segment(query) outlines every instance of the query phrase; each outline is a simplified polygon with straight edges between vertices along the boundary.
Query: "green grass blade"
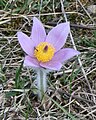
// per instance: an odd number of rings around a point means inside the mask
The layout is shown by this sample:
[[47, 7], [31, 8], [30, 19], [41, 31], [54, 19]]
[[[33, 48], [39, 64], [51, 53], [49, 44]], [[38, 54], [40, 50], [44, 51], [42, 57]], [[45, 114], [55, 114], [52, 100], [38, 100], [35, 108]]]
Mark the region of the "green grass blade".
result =
[[50, 98], [54, 103], [56, 105], [67, 115], [73, 120], [77, 120], [77, 118], [76, 118], [72, 115], [70, 114], [72, 113], [68, 113], [62, 106], [59, 105], [61, 104], [59, 104], [54, 100], [51, 98]]
[[23, 61], [20, 66], [16, 71], [15, 81], [15, 85], [17, 89], [18, 87], [19, 79], [20, 73], [22, 69], [23, 65]]

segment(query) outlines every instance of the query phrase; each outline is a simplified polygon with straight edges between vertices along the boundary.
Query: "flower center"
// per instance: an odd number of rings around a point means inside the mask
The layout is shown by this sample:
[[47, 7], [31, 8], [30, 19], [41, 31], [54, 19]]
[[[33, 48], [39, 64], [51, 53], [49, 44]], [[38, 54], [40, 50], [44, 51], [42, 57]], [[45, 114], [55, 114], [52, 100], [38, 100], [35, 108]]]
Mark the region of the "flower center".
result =
[[54, 49], [53, 45], [49, 44], [51, 43], [46, 42], [42, 42], [39, 44], [38, 45], [35, 49], [34, 51], [34, 55], [37, 59], [39, 61], [43, 62], [47, 62], [51, 60], [54, 55], [55, 51], [55, 47]]

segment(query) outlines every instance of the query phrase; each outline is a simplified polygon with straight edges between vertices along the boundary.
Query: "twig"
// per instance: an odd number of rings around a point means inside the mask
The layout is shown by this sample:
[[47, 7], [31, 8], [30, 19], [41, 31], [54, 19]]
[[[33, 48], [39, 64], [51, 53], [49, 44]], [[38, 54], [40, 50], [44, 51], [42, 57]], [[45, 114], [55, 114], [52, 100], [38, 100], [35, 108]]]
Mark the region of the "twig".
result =
[[[96, 30], [96, 27], [92, 25], [86, 25], [88, 26], [84, 25], [72, 24], [70, 24], [70, 27], [73, 27], [77, 29], [79, 28], [84, 29], [89, 29]], [[58, 24], [55, 22], [47, 22], [47, 26], [48, 25], [56, 26]]]
[[[62, 92], [61, 90], [57, 90], [57, 91], [61, 96], [67, 96], [69, 98], [71, 97], [71, 98], [73, 98], [78, 100], [85, 101], [85, 102], [89, 102], [89, 103], [93, 104], [93, 101], [88, 100], [81, 97], [79, 97], [77, 95], [72, 95], [63, 90]], [[56, 90], [55, 90], [56, 91]]]
[[84, 29], [89, 29], [96, 30], [96, 27], [92, 25], [90, 26], [89, 24], [88, 26], [75, 24], [70, 24], [71, 27]]

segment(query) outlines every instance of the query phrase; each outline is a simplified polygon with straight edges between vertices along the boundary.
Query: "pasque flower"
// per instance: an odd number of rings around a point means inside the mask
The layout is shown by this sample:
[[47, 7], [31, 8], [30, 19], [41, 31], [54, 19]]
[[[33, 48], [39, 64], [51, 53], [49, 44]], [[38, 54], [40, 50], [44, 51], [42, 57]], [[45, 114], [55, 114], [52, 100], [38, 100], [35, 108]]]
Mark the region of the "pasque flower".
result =
[[[44, 71], [44, 67], [45, 69], [56, 70], [60, 70], [61, 66], [62, 68], [62, 63], [63, 63], [74, 56], [79, 54], [80, 52], [77, 51], [71, 48], [63, 48], [63, 47], [65, 43], [67, 38], [70, 31], [70, 27], [69, 22], [62, 23], [53, 28], [48, 34], [47, 36], [46, 33], [42, 23], [35, 17], [33, 19], [33, 25], [30, 37], [27, 36], [27, 35], [20, 31], [18, 32], [17, 33], [18, 40], [21, 46], [25, 53], [26, 53], [24, 62], [24, 66], [28, 66], [30, 67], [37, 68], [39, 70]], [[45, 89], [44, 91], [46, 91]], [[39, 72], [40, 74], [40, 71]]]
[[41, 22], [35, 17], [33, 19], [33, 25], [31, 33], [31, 36], [29, 37], [25, 34], [21, 32], [18, 32], [17, 34], [19, 42], [22, 48], [25, 52], [27, 55], [25, 56], [24, 65], [26, 66], [38, 68], [45, 68], [53, 70], [60, 70], [61, 66], [62, 68], [62, 63], [71, 58], [74, 56], [79, 54], [79, 52], [71, 48], [63, 48], [64, 45], [66, 41], [68, 35], [70, 31], [70, 29], [69, 22], [63, 23], [60, 24], [55, 27], [46, 35], [45, 30]]

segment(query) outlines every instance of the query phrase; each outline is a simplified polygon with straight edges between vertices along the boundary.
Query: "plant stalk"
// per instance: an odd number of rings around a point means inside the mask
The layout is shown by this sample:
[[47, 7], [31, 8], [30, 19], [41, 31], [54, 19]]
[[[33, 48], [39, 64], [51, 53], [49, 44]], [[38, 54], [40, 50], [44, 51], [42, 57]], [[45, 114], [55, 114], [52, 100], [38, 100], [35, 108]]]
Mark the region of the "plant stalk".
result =
[[41, 101], [43, 97], [45, 92], [46, 92], [47, 86], [47, 80], [46, 82], [47, 78], [47, 74], [46, 70], [42, 69], [38, 69], [37, 74], [37, 82], [38, 92], [38, 96]]

